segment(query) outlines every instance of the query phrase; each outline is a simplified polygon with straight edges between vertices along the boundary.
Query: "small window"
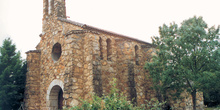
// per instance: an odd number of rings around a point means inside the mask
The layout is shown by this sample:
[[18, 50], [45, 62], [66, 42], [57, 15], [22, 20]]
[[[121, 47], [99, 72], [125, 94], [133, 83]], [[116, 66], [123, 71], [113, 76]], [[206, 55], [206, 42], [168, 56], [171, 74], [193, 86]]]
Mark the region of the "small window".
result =
[[109, 39], [107, 39], [106, 43], [107, 41], [107, 60], [111, 61], [109, 60], [111, 60], [112, 51], [111, 44], [111, 40]]
[[136, 65], [139, 65], [139, 58], [138, 51], [139, 49], [137, 45], [135, 45], [135, 59]]
[[53, 46], [52, 51], [52, 58], [54, 61], [58, 61], [60, 57], [62, 52], [61, 45], [62, 44], [57, 43]]
[[103, 52], [102, 45], [102, 38], [100, 37], [99, 41], [100, 53], [100, 59], [103, 60], [103, 53], [102, 50]]

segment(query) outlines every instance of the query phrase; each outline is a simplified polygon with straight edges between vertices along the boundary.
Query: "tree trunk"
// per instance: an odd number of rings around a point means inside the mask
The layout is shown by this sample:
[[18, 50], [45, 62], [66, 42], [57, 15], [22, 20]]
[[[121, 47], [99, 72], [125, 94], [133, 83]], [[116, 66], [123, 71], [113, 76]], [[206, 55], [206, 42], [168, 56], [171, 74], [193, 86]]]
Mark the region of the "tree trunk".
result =
[[196, 89], [194, 89], [193, 92], [191, 92], [193, 104], [193, 110], [196, 110]]

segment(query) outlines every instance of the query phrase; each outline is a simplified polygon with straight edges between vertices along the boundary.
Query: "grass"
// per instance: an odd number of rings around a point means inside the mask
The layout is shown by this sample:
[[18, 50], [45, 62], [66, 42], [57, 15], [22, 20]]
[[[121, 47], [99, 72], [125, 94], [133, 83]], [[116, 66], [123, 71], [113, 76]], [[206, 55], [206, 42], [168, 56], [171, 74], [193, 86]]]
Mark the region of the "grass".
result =
[[208, 107], [204, 109], [206, 110], [220, 110], [220, 106], [216, 107]]

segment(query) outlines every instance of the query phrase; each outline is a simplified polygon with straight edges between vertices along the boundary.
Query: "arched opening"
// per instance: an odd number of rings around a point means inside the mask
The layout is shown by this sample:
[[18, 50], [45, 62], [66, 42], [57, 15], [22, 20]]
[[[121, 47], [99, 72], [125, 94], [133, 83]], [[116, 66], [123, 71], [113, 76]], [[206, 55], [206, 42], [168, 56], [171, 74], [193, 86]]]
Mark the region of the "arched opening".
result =
[[61, 55], [62, 51], [61, 44], [59, 43], [57, 43], [53, 46], [52, 51], [52, 58], [54, 61], [58, 61]]
[[63, 95], [63, 91], [61, 87], [57, 85], [55, 86], [53, 86], [49, 94], [49, 108], [53, 110], [62, 109], [63, 107], [63, 98], [64, 100]]
[[135, 61], [136, 65], [139, 65], [139, 58], [138, 51], [139, 49], [137, 45], [135, 45]]
[[49, 86], [47, 92], [46, 99], [47, 107], [49, 110], [53, 110], [62, 109], [63, 105], [63, 100], [64, 100], [63, 96], [64, 84], [61, 80], [57, 79], [56, 79], [52, 81]]
[[111, 40], [109, 39], [106, 40], [107, 44], [107, 60], [111, 61], [109, 60], [111, 60], [112, 51], [111, 44]]
[[100, 57], [101, 61], [103, 58], [103, 54], [102, 50], [103, 52], [102, 45], [102, 38], [100, 36], [99, 41], [100, 53]]

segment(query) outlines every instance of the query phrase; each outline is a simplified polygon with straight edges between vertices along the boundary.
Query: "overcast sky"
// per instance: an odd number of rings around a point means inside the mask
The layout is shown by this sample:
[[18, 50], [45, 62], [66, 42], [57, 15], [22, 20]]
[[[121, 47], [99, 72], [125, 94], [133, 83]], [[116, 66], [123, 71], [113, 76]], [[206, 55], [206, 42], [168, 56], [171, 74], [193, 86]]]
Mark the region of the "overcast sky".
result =
[[[158, 36], [158, 27], [164, 24], [168, 24], [172, 22], [180, 23], [185, 20], [194, 16], [202, 16], [208, 25], [210, 27], [214, 25], [220, 25], [220, 0], [66, 0], [67, 16], [69, 16], [68, 20], [69, 19], [78, 22], [94, 26], [103, 29], [126, 35], [138, 39], [148, 42], [151, 42], [151, 36]], [[36, 45], [39, 43], [40, 39], [39, 35], [42, 29], [42, 20], [43, 0], [0, 0], [0, 45], [2, 45], [3, 40], [7, 37], [11, 37], [13, 41], [16, 45], [17, 49], [21, 51], [23, 59], [26, 57], [25, 52], [29, 50], [34, 50]]]

